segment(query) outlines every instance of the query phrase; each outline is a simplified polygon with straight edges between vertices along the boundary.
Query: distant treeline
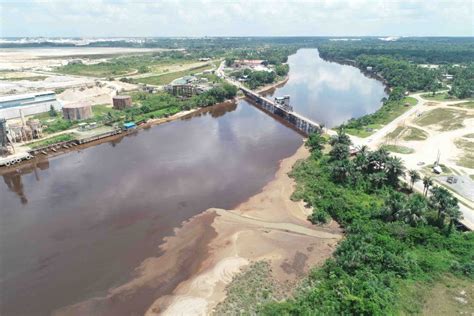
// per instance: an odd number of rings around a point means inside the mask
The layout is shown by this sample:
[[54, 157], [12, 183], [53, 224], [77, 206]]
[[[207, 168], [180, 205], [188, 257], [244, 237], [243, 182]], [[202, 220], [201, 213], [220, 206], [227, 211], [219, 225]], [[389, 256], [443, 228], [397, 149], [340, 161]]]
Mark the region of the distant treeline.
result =
[[387, 56], [397, 59], [402, 59], [417, 63], [439, 64], [452, 63], [470, 63], [474, 61], [474, 42], [472, 38], [466, 37], [430, 37], [426, 38], [402, 38], [395, 41], [383, 41], [373, 38], [368, 38], [358, 41], [329, 41], [318, 46], [321, 57], [328, 59], [342, 59], [355, 60], [358, 56], [365, 55]]

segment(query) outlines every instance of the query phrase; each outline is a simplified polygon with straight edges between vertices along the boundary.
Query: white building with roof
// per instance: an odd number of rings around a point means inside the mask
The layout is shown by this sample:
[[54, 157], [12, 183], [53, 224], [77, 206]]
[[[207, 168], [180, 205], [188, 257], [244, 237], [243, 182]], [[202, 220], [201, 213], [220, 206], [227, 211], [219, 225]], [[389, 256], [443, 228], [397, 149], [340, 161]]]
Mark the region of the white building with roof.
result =
[[52, 105], [59, 112], [62, 108], [61, 102], [56, 99], [56, 94], [52, 91], [44, 91], [35, 93], [12, 95], [4, 96], [0, 96], [0, 118], [10, 119], [21, 118], [20, 110], [22, 111], [24, 116], [32, 115], [42, 113], [49, 111]]

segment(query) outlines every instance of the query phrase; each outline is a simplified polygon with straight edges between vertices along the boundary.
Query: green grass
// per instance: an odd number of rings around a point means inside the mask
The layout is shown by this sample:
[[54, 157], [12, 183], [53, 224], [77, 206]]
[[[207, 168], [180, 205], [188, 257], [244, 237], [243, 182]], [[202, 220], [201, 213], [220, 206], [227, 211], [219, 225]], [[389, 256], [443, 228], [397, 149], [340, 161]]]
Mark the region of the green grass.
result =
[[159, 75], [136, 79], [132, 79], [134, 83], [140, 83], [154, 85], [165, 85], [170, 83], [174, 80], [180, 78], [184, 76], [190, 75], [201, 72], [210, 69], [214, 68], [208, 64], [203, 66], [202, 66], [191, 69]]
[[18, 81], [22, 80], [37, 81], [41, 81], [47, 78], [47, 76], [30, 76], [28, 77], [10, 77], [0, 78], [0, 80], [7, 81]]
[[460, 166], [468, 168], [474, 169], [474, 142], [472, 141], [459, 138], [454, 141], [454, 142], [456, 146], [457, 147], [463, 151], [463, 153], [458, 159], [457, 164]]
[[418, 128], [412, 127], [398, 126], [395, 130], [388, 134], [386, 138], [390, 140], [393, 140], [401, 138], [406, 141], [418, 141], [427, 139], [428, 135], [427, 133], [422, 130]]
[[100, 118], [110, 112], [113, 113], [121, 113], [121, 111], [115, 109], [105, 104], [103, 105], [96, 105], [92, 107], [92, 111], [94, 116], [98, 118]]
[[449, 105], [455, 107], [459, 107], [469, 109], [474, 109], [474, 101], [470, 101], [466, 102], [460, 103]]
[[463, 135], [464, 138], [474, 138], [474, 133], [470, 133], [470, 134]]
[[421, 129], [413, 127], [408, 127], [405, 132], [403, 136], [403, 140], [410, 141], [418, 141], [425, 140], [428, 138], [428, 134]]
[[[470, 315], [474, 310], [474, 288], [472, 279], [456, 277], [450, 274], [447, 274], [435, 282], [427, 283], [427, 291], [428, 295], [425, 295], [424, 303], [422, 309], [422, 315], [430, 316], [432, 315], [436, 316], [453, 315]], [[461, 303], [455, 299], [461, 298], [466, 300], [466, 303]]]
[[474, 117], [474, 114], [468, 114], [466, 111], [450, 109], [442, 108], [437, 108], [424, 113], [415, 122], [421, 126], [430, 126], [434, 128], [439, 131], [446, 131], [458, 129], [464, 127], [463, 123], [465, 119], [472, 118]]
[[345, 132], [351, 135], [363, 138], [367, 137], [371, 135], [383, 126], [380, 124], [370, 124], [366, 126], [363, 126], [365, 127], [359, 129], [353, 128], [344, 128]]
[[69, 134], [64, 134], [58, 135], [48, 138], [38, 141], [29, 143], [26, 145], [33, 149], [57, 143], [74, 140], [75, 138], [74, 134], [72, 133], [67, 133]]
[[457, 98], [455, 97], [450, 96], [447, 92], [443, 92], [441, 93], [436, 93], [433, 97], [432, 93], [430, 93], [422, 94], [421, 97], [427, 100], [438, 101], [442, 101], [457, 100]]
[[112, 77], [124, 75], [137, 71], [139, 73], [144, 73], [158, 71], [163, 71], [166, 67], [178, 64], [182, 65], [198, 61], [194, 59], [188, 59], [164, 57], [156, 56], [152, 54], [144, 53], [143, 54], [131, 56], [122, 56], [113, 58], [107, 61], [89, 65], [83, 64], [73, 64], [62, 66], [55, 68], [56, 72], [67, 74], [76, 75], [96, 77]]
[[415, 152], [415, 150], [409, 147], [398, 145], [384, 145], [381, 147], [388, 151], [403, 154], [410, 154]]
[[[398, 117], [411, 108], [412, 106], [417, 104], [417, 100], [412, 97], [406, 97], [401, 100], [387, 103], [374, 113], [369, 115], [371, 123], [357, 128], [352, 128], [348, 127], [344, 130], [349, 134], [360, 137], [367, 137], [371, 135], [379, 128], [389, 123]], [[409, 106], [405, 106], [405, 102], [411, 105]], [[374, 130], [369, 131], [370, 127]]]
[[269, 263], [265, 261], [259, 261], [244, 268], [242, 272], [235, 276], [230, 284], [226, 287], [226, 296], [225, 300], [218, 304], [213, 315], [257, 315], [260, 305], [276, 300], [280, 300], [289, 294], [281, 290], [271, 276], [271, 267]]

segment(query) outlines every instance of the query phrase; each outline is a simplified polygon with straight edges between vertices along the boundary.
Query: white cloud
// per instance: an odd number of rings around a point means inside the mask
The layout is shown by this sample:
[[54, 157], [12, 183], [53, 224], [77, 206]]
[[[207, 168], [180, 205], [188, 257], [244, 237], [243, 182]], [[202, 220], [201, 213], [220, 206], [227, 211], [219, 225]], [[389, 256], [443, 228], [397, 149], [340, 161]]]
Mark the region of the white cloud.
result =
[[303, 0], [174, 0], [153, 1], [149, 0], [85, 0], [77, 1], [55, 0], [0, 0], [1, 17], [0, 28], [0, 36], [150, 36], [275, 35], [414, 35], [449, 35], [474, 36], [474, 12], [472, 0], [434, 0], [430, 1], [416, 0], [317, 0], [313, 1]]

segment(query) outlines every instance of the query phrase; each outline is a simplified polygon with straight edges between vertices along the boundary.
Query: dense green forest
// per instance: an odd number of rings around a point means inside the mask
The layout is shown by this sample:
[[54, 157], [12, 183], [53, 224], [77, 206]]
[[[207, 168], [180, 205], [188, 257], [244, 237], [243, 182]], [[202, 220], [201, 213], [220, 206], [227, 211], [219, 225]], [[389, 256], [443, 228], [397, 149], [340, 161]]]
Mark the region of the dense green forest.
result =
[[326, 141], [319, 133], [311, 135], [306, 144], [311, 150], [310, 158], [295, 165], [292, 175], [297, 180], [297, 189], [292, 197], [297, 200], [303, 200], [315, 210], [309, 218], [313, 223], [326, 223], [331, 217], [344, 227], [347, 235], [335, 252], [333, 258], [328, 260], [323, 267], [314, 269], [310, 275], [306, 284], [294, 298], [284, 302], [268, 304], [262, 309], [262, 313], [268, 315], [385, 315], [420, 312], [420, 302], [406, 304], [403, 289], [409, 288], [411, 284], [436, 282], [439, 278], [448, 273], [460, 278], [474, 279], [474, 234], [457, 231], [454, 221], [461, 216], [456, 198], [443, 188], [432, 185], [431, 179], [424, 178], [425, 193], [421, 194], [411, 191], [412, 184], [421, 179], [415, 171], [409, 171], [408, 185], [399, 181], [406, 171], [400, 159], [390, 156], [383, 148], [372, 152], [363, 147], [355, 157], [349, 157], [350, 139], [342, 132], [330, 139], [330, 153], [323, 153]]

